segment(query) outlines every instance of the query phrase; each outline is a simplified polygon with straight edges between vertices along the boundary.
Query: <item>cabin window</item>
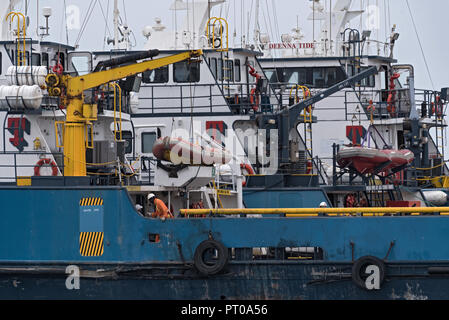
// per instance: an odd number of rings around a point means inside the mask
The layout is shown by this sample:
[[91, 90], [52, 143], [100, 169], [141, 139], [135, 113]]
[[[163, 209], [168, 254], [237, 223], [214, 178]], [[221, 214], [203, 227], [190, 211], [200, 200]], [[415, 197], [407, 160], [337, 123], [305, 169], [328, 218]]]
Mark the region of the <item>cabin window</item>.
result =
[[66, 67], [66, 63], [65, 54], [61, 52], [57, 52], [59, 53], [56, 53], [53, 59], [55, 65], [59, 62], [60, 62], [64, 69], [65, 71]]
[[224, 80], [226, 81], [233, 82], [234, 80], [234, 64], [232, 60], [226, 60], [226, 66], [224, 69], [224, 73], [225, 75]]
[[69, 57], [69, 63], [71, 63], [70, 69], [74, 71], [79, 76], [85, 75], [89, 73], [91, 70], [91, 62], [89, 57], [84, 55], [77, 55], [79, 56], [75, 56]]
[[188, 82], [199, 82], [200, 80], [200, 64], [198, 63], [193, 63], [185, 61], [181, 62], [173, 64], [174, 81], [179, 83]]
[[[364, 87], [375, 87], [375, 83], [376, 83], [375, 79], [375, 75], [373, 75], [369, 77], [362, 80], [361, 82], [361, 86]], [[368, 67], [363, 67], [362, 66], [361, 71], [364, 71], [368, 69]]]
[[42, 65], [48, 68], [49, 66], [49, 57], [48, 53], [42, 53]]
[[[125, 142], [125, 153], [127, 154], [131, 154], [133, 149], [133, 135], [131, 131], [122, 131], [122, 138]], [[119, 140], [120, 140], [120, 132], [116, 132], [116, 139]]]
[[217, 62], [217, 71], [218, 75], [217, 79], [220, 81], [223, 81], [224, 80], [223, 71], [223, 59], [218, 59]]
[[165, 66], [160, 68], [152, 70], [145, 71], [142, 75], [142, 79], [143, 83], [167, 83], [169, 80], [169, 71], [168, 66]]
[[157, 135], [155, 132], [147, 133], [142, 133], [141, 137], [142, 139], [142, 153], [147, 154], [152, 154], [153, 145], [157, 139]]
[[0, 76], [2, 73], [2, 54], [0, 51]]
[[297, 85], [297, 84], [306, 86], [310, 88], [328, 88], [346, 79], [345, 73], [341, 67], [305, 67], [301, 68], [286, 68], [268, 69], [264, 71], [271, 83], [281, 83]]
[[280, 69], [267, 69], [264, 71], [267, 78], [270, 83], [278, 83], [282, 82], [283, 76], [281, 72], [283, 71]]
[[217, 59], [215, 58], [210, 58], [209, 63], [211, 71], [215, 79], [217, 78]]
[[302, 85], [307, 83], [307, 68], [286, 68], [283, 73], [282, 78], [283, 80], [280, 82], [285, 82], [291, 84], [298, 84]]
[[33, 53], [32, 56], [32, 66], [41, 66], [41, 55], [38, 53]]
[[236, 59], [234, 63], [234, 68], [235, 82], [240, 82], [241, 80], [241, 64], [239, 59]]

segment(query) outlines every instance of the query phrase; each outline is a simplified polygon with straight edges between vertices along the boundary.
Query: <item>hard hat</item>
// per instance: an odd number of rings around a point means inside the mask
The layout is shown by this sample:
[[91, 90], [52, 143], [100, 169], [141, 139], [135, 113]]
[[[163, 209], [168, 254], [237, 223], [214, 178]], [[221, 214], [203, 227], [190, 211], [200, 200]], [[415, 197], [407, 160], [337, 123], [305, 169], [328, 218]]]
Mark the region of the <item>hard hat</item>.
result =
[[143, 209], [143, 207], [139, 204], [138, 203], [135, 207], [137, 211], [139, 211]]
[[321, 202], [319, 207], [322, 208], [327, 207], [328, 206], [326, 202], [322, 202], [322, 204]]
[[147, 197], [148, 200], [151, 200], [156, 197], [153, 193], [150, 193]]

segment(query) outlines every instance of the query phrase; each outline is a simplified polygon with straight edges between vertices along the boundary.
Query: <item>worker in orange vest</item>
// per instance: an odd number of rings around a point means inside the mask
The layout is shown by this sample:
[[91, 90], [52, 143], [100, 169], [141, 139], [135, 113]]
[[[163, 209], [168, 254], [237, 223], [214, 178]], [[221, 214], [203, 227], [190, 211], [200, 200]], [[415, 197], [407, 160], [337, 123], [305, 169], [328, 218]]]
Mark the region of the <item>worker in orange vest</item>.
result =
[[163, 201], [159, 199], [153, 194], [149, 194], [148, 197], [150, 204], [154, 205], [155, 209], [155, 212], [150, 216], [153, 218], [160, 218], [164, 220], [169, 218], [173, 218], [173, 216]]

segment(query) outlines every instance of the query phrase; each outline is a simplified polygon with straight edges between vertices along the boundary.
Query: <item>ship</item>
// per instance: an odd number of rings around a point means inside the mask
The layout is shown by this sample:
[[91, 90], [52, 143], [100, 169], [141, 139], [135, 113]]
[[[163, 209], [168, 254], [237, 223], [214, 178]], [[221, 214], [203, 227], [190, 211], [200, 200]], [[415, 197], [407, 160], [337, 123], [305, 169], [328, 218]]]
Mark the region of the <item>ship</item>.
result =
[[[313, 91], [302, 83], [278, 88], [261, 65], [258, 51], [240, 48], [230, 50], [224, 39], [226, 23], [220, 18], [208, 18], [208, 7], [221, 1], [199, 1], [194, 10], [201, 10], [201, 44], [189, 46], [195, 37], [185, 33], [184, 50], [147, 47], [143, 50], [78, 53], [74, 47], [28, 38], [25, 16], [14, 9], [15, 0], [2, 8], [2, 82], [0, 97], [3, 117], [0, 198], [2, 205], [0, 260], [0, 299], [46, 299], [277, 300], [448, 299], [449, 263], [446, 243], [449, 222], [446, 191], [448, 180], [441, 144], [433, 141], [429, 129], [442, 132], [446, 125], [442, 106], [448, 102], [447, 90], [424, 92], [422, 101], [416, 100], [413, 68], [382, 57], [341, 56], [355, 70], [351, 75], [341, 68], [341, 78]], [[390, 163], [384, 162], [367, 174], [337, 163], [341, 144], [336, 142], [323, 148], [332, 158], [313, 152], [316, 133], [326, 136], [325, 131], [311, 128], [331, 122], [320, 113], [319, 106], [338, 93], [351, 98], [336, 105], [336, 115], [344, 109], [343, 131], [352, 138], [346, 143], [360, 146], [368, 140], [379, 150], [381, 145], [410, 150], [414, 160], [385, 170]], [[384, 89], [368, 85], [373, 78], [376, 84], [381, 72], [408, 72], [409, 83], [404, 87]], [[149, 193], [156, 193], [176, 215], [173, 219], [154, 219], [145, 214], [151, 209], [145, 199]], [[352, 35], [341, 40], [347, 49], [362, 47], [362, 39]], [[161, 102], [179, 93], [176, 110]], [[209, 90], [204, 107], [193, 92]], [[141, 86], [139, 76], [148, 77], [149, 85]], [[187, 85], [174, 85], [171, 74]], [[226, 131], [233, 138], [234, 146], [225, 139]], [[177, 128], [188, 132], [188, 138], [181, 137]], [[247, 80], [234, 82], [238, 73]], [[213, 84], [201, 84], [204, 75]], [[200, 126], [195, 128], [192, 121], [200, 118]], [[391, 82], [400, 87], [393, 73]], [[153, 95], [166, 89], [166, 96]], [[360, 126], [345, 128], [354, 121]], [[358, 62], [368, 60], [363, 68]], [[416, 107], [421, 102], [421, 115]], [[392, 139], [386, 132], [396, 133]]]

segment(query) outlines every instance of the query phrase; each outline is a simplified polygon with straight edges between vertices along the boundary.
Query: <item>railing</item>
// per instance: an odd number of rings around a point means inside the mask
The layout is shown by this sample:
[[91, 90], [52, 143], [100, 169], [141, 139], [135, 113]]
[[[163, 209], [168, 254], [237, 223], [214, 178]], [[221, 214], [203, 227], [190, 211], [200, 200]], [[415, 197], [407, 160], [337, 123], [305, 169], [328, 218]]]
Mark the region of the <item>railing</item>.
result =
[[[251, 101], [251, 94], [244, 93], [249, 85], [254, 87], [255, 83], [247, 83], [225, 84], [230, 88], [231, 96], [227, 98], [224, 94], [221, 85], [214, 84], [158, 85], [153, 85], [147, 84], [142, 86], [139, 98], [140, 103], [139, 110], [144, 113], [156, 114], [165, 113], [180, 113], [184, 114], [195, 113], [214, 113], [224, 109], [231, 114], [268, 113], [278, 109], [275, 103], [272, 103], [273, 97], [271, 90], [267, 90], [267, 94], [261, 94], [260, 98], [259, 109], [255, 111], [254, 105]], [[160, 91], [170, 89], [170, 95], [160, 95]], [[216, 103], [217, 100], [221, 100], [221, 103]]]
[[375, 208], [305, 208], [301, 209], [293, 208], [269, 209], [182, 209], [180, 213], [186, 216], [204, 215], [215, 216], [219, 215], [224, 216], [246, 215], [277, 216], [292, 218], [325, 217], [356, 216], [366, 217], [379, 216], [392, 216], [390, 215], [401, 216], [409, 215], [418, 216], [424, 216], [428, 214], [445, 216], [449, 215], [449, 207], [425, 207], [395, 208], [377, 207]]
[[[345, 104], [346, 114], [345, 119], [349, 121], [354, 118], [354, 116], [358, 117], [361, 112], [369, 116], [371, 111], [368, 110], [371, 100], [374, 106], [373, 115], [374, 119], [376, 120], [392, 118], [405, 118], [410, 116], [411, 107], [410, 96], [410, 91], [407, 87], [402, 89], [390, 90], [365, 90], [361, 91], [360, 101], [356, 96], [354, 92], [350, 91], [345, 91]], [[433, 104], [438, 93], [434, 91], [417, 89], [415, 92], [415, 98], [417, 110], [422, 112], [422, 108], [425, 102], [426, 111], [425, 114], [430, 117], [436, 115]], [[390, 104], [395, 109], [389, 108], [388, 97], [392, 93], [394, 94], [394, 98]], [[363, 110], [359, 112], [351, 112], [348, 110], [354, 110], [361, 104]], [[444, 109], [441, 115], [444, 116]]]
[[[29, 159], [29, 157], [33, 157], [39, 159], [55, 159], [54, 165], [56, 165], [58, 172], [64, 175], [64, 155], [60, 153], [30, 152], [0, 152], [0, 183], [12, 184], [16, 184], [19, 177], [30, 177], [35, 175], [34, 171], [38, 165], [37, 163], [33, 165], [27, 164], [21, 164], [25, 162], [24, 159]], [[43, 167], [51, 167], [53, 164], [44, 164]]]
[[[337, 56], [339, 57], [343, 56], [348, 49], [346, 42], [340, 40], [336, 42], [332, 41], [332, 45], [328, 39], [324, 41], [316, 41], [314, 44], [314, 48], [300, 49], [282, 50], [283, 53], [289, 53], [293, 56], [304, 57], [304, 56], [311, 57], [333, 57]], [[361, 56], [375, 56], [390, 57], [391, 53], [391, 43], [374, 40], [368, 39], [364, 42], [361, 42]], [[277, 57], [278, 50], [274, 49], [269, 49], [272, 55], [273, 56]]]

